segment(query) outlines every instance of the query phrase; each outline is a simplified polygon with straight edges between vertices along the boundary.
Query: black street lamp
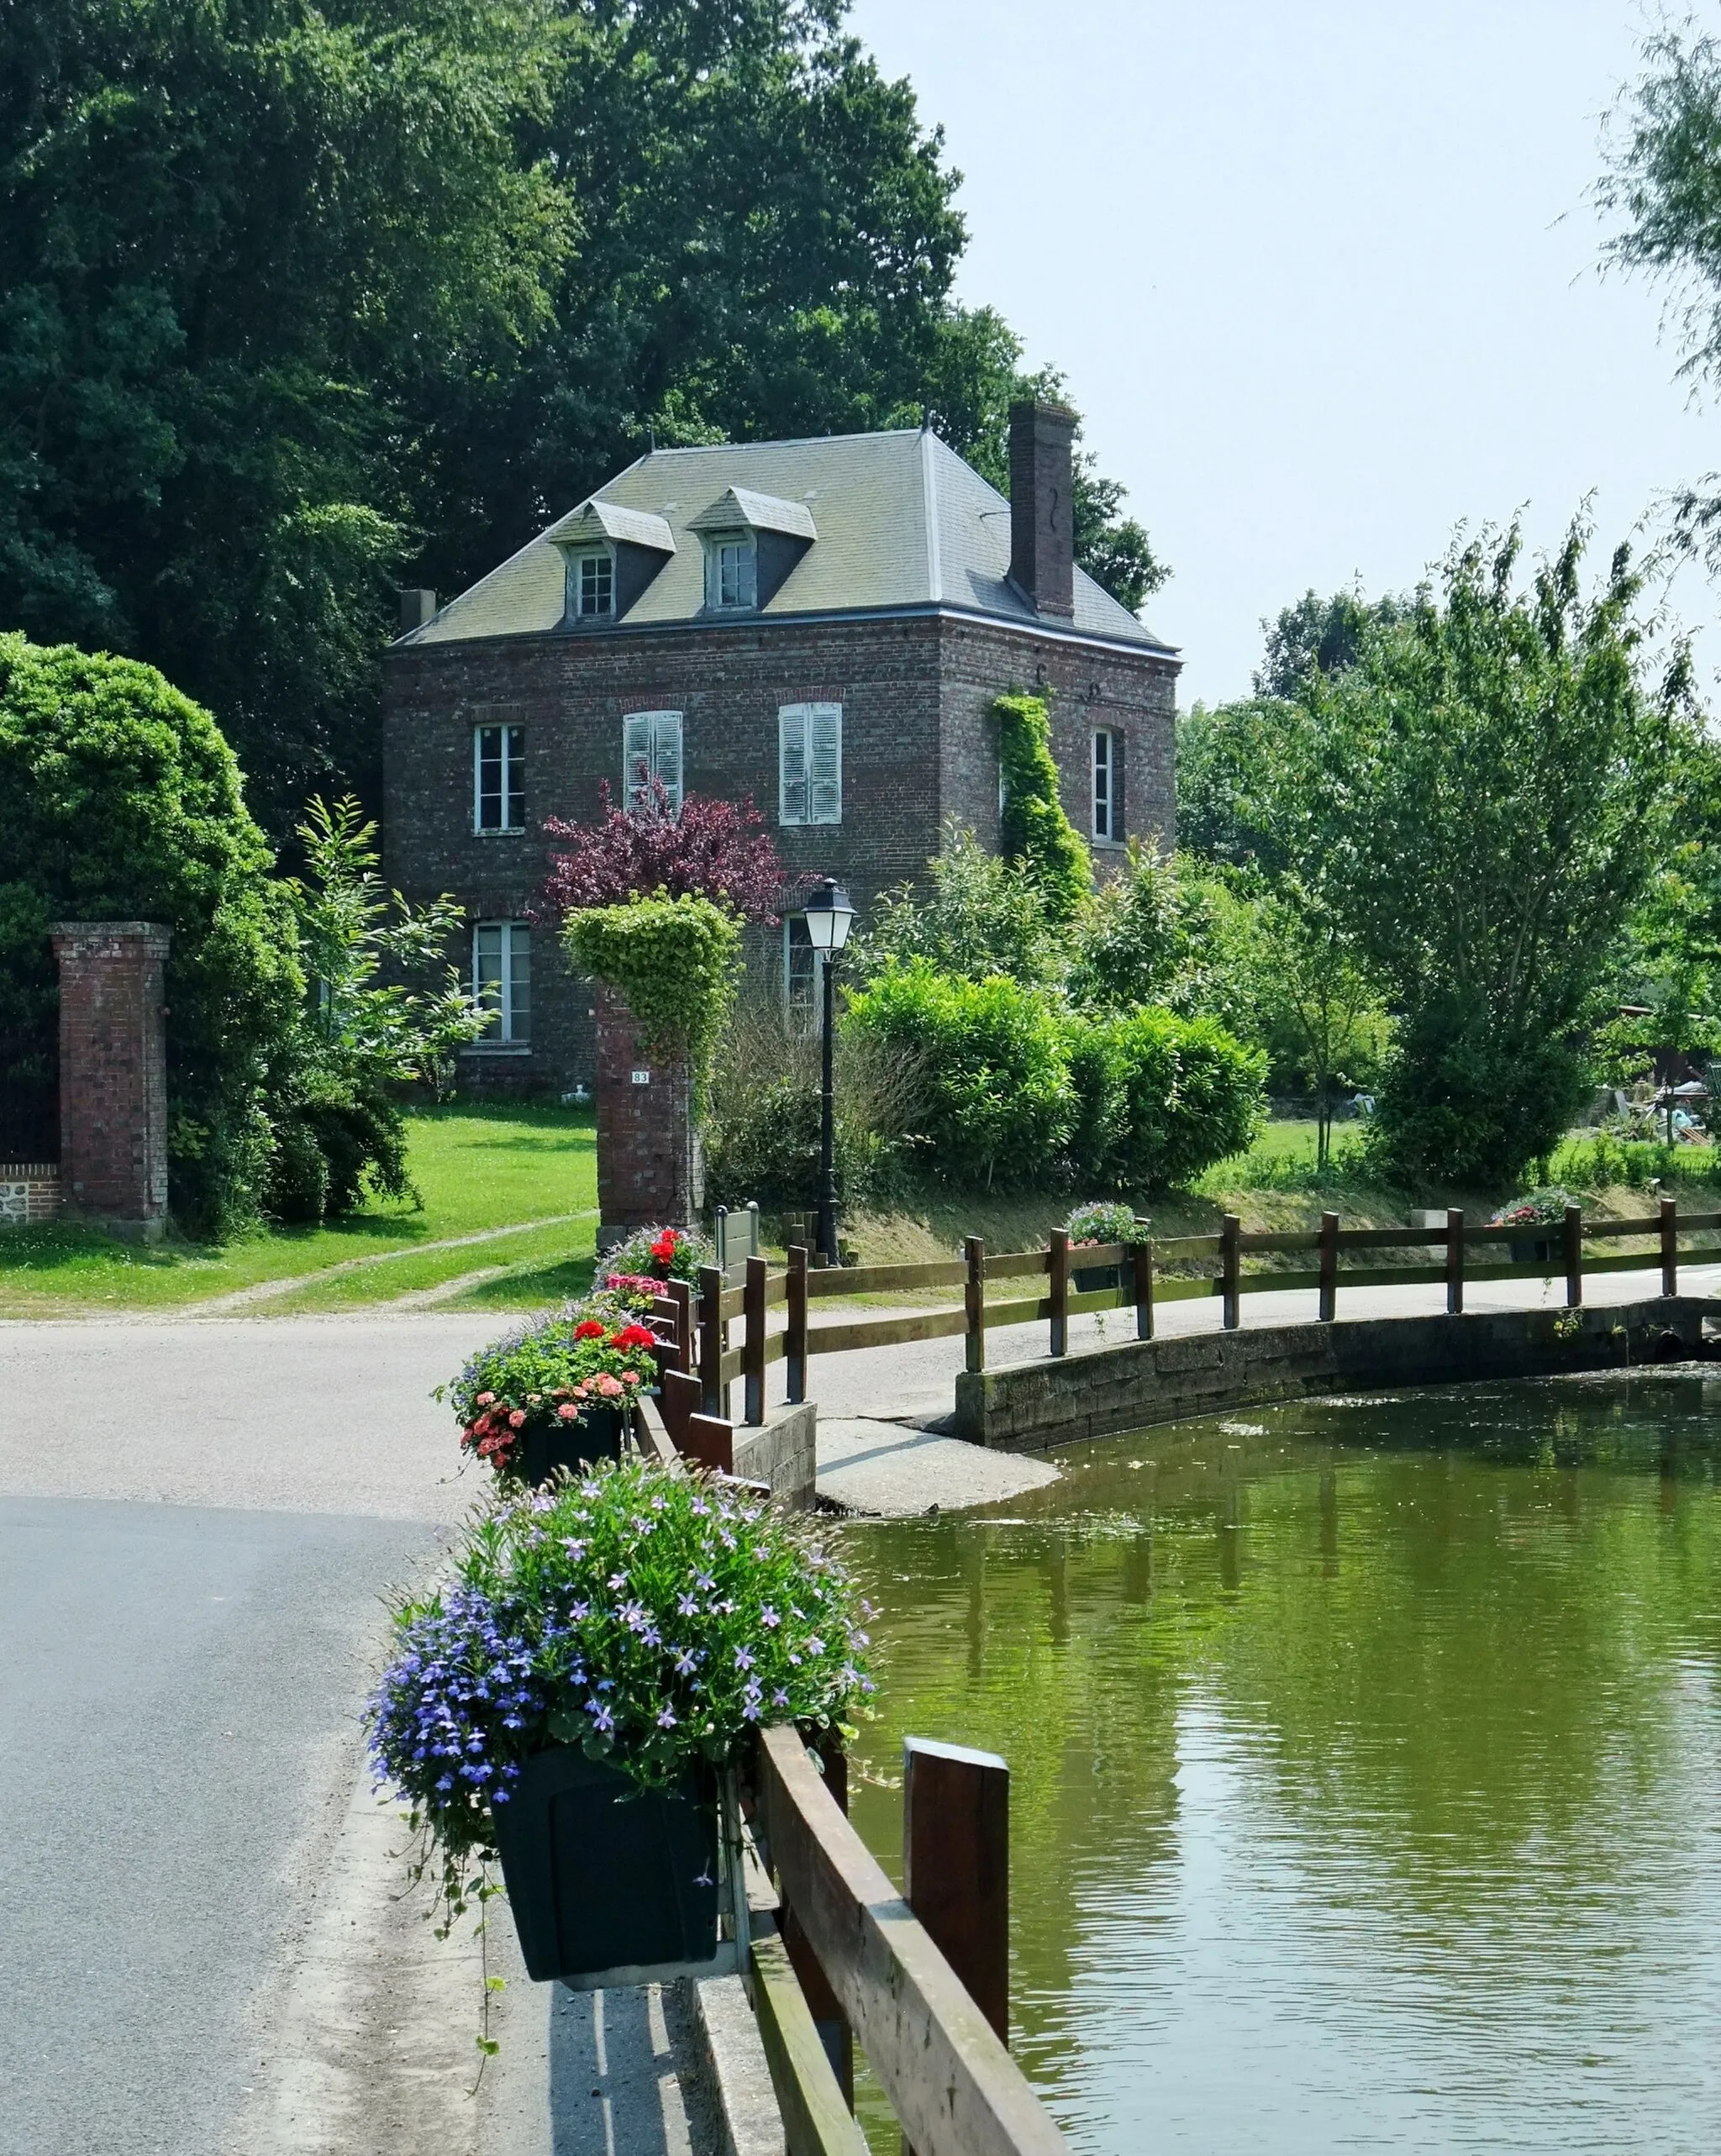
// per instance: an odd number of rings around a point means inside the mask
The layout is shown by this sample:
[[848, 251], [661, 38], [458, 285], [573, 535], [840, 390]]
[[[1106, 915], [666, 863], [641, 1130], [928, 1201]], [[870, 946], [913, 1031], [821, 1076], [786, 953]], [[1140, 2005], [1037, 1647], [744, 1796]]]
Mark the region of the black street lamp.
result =
[[838, 1264], [834, 1162], [833, 973], [836, 957], [845, 944], [855, 912], [848, 897], [834, 879], [828, 878], [808, 899], [802, 915], [811, 945], [818, 956], [823, 976], [822, 1089], [821, 1162], [816, 1245], [821, 1261], [828, 1266]]

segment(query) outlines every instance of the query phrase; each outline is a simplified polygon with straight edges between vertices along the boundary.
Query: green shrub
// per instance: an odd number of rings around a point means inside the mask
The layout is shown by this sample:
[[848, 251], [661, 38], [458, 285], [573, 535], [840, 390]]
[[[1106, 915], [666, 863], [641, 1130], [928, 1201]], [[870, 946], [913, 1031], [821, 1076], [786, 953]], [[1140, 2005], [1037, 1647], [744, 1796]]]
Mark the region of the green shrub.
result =
[[1061, 807], [1057, 766], [1051, 750], [1049, 708], [1045, 698], [1017, 692], [998, 697], [992, 708], [999, 723], [999, 755], [1003, 798], [1001, 823], [1001, 850], [1007, 858], [1018, 862], [1038, 888], [1047, 917], [1055, 923], [1073, 921], [1088, 900], [1092, 881], [1089, 851]]
[[51, 1083], [57, 1069], [57, 982], [48, 932], [55, 918], [155, 920], [174, 932], [166, 969], [170, 1202], [182, 1224], [207, 1233], [230, 1232], [254, 1220], [273, 1145], [264, 1100], [270, 1067], [291, 1029], [305, 990], [288, 893], [272, 876], [270, 847], [245, 807], [238, 765], [212, 718], [146, 665], [0, 634], [0, 1090]]
[[1249, 1146], [1264, 1112], [1265, 1055], [1242, 1044], [1211, 1018], [1186, 1020], [1162, 1009], [1146, 1008], [1103, 1021], [1074, 1018], [1066, 1026], [1070, 1066], [1079, 1107], [1071, 1152], [1076, 1175], [1091, 1186], [1120, 1190], [1160, 1189], [1184, 1185], [1212, 1165]]
[[1589, 1089], [1588, 1074], [1579, 1052], [1563, 1041], [1524, 1039], [1508, 1047], [1479, 1023], [1466, 1027], [1464, 1012], [1439, 1009], [1406, 1020], [1385, 1066], [1366, 1142], [1382, 1175], [1414, 1187], [1437, 1181], [1484, 1189], [1510, 1185], [1529, 1162], [1545, 1159], [1558, 1145]]
[[1056, 1177], [1074, 1125], [1075, 1101], [1060, 1012], [1046, 998], [1001, 975], [978, 981], [940, 974], [922, 960], [885, 970], [864, 993], [852, 996], [845, 1019], [845, 1031], [915, 1061], [926, 1163], [943, 1180], [992, 1188], [1042, 1186]]

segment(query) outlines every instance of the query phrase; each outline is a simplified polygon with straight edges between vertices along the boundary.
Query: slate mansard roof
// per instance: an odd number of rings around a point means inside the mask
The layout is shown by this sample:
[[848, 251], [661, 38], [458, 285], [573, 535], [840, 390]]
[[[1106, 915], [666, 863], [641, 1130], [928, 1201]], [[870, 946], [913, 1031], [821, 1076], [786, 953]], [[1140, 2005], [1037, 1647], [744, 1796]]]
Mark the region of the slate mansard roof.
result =
[[[414, 645], [557, 632], [602, 634], [737, 618], [708, 611], [701, 531], [713, 528], [708, 513], [727, 495], [742, 507], [765, 497], [776, 513], [802, 504], [815, 537], [763, 606], [744, 619], [941, 610], [1134, 646], [1172, 658], [1176, 653], [1078, 566], [1074, 572], [1074, 620], [1038, 614], [1008, 576], [1011, 544], [1009, 503], [932, 432], [912, 429], [811, 439], [652, 450], [400, 641]], [[566, 566], [557, 539], [650, 539], [666, 528], [675, 550], [617, 623], [571, 625], [566, 621]]]

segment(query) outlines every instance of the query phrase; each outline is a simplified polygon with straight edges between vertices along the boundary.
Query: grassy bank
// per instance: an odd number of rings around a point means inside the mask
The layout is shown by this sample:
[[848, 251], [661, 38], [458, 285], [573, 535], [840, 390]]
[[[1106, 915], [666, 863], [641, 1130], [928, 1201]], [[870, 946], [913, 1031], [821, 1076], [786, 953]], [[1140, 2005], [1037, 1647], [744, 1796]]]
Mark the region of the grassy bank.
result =
[[[253, 1291], [259, 1312], [348, 1307], [429, 1290], [482, 1269], [517, 1268], [543, 1280], [588, 1269], [595, 1229], [596, 1177], [592, 1117], [550, 1107], [466, 1104], [414, 1112], [409, 1122], [409, 1165], [423, 1204], [378, 1202], [339, 1223], [314, 1228], [276, 1228], [224, 1245], [172, 1239], [150, 1249], [124, 1244], [92, 1230], [66, 1226], [0, 1233], [0, 1317], [53, 1317], [99, 1311], [183, 1309]], [[304, 1286], [279, 1294], [285, 1283], [303, 1280]]]
[[[76, 1228], [0, 1233], [0, 1317], [199, 1309], [282, 1317], [433, 1300], [441, 1307], [509, 1313], [582, 1294], [592, 1281], [597, 1195], [592, 1117], [544, 1106], [462, 1106], [420, 1112], [411, 1117], [409, 1158], [424, 1205], [377, 1204], [334, 1227], [274, 1230], [224, 1246], [173, 1241], [145, 1250]], [[1359, 1227], [1403, 1224], [1412, 1207], [1457, 1207], [1482, 1219], [1513, 1192], [1439, 1187], [1413, 1192], [1371, 1181], [1355, 1134], [1340, 1128], [1330, 1162], [1317, 1170], [1313, 1123], [1271, 1123], [1254, 1148], [1147, 1207], [1158, 1236], [1212, 1233], [1229, 1211], [1252, 1231], [1313, 1229], [1324, 1209]], [[913, 1262], [958, 1253], [966, 1235], [980, 1234], [993, 1251], [1040, 1247], [1070, 1210], [1069, 1196], [1007, 1199], [981, 1193], [934, 1192], [889, 1214], [857, 1212], [844, 1221], [844, 1238], [864, 1263]], [[1648, 1211], [1652, 1180], [1694, 1207], [1721, 1210], [1721, 1171], [1714, 1149], [1620, 1144], [1576, 1135], [1549, 1163], [1549, 1180], [1571, 1189], [1597, 1217], [1624, 1217]]]

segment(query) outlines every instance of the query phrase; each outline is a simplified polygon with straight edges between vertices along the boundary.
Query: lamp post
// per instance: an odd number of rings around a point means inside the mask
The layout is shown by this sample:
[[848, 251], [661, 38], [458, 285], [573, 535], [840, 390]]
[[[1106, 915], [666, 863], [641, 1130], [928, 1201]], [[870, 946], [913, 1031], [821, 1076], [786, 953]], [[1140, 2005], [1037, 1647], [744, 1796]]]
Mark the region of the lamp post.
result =
[[849, 897], [834, 879], [828, 878], [808, 899], [802, 915], [813, 949], [818, 954], [823, 979], [821, 1165], [816, 1243], [820, 1260], [828, 1266], [838, 1263], [834, 1164], [833, 971], [835, 960], [846, 942], [855, 911]]

